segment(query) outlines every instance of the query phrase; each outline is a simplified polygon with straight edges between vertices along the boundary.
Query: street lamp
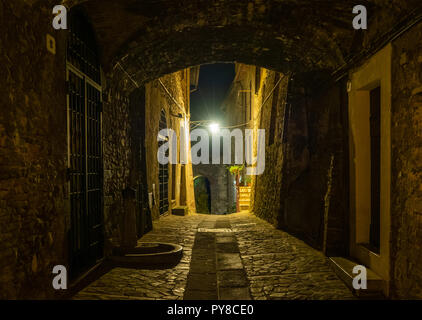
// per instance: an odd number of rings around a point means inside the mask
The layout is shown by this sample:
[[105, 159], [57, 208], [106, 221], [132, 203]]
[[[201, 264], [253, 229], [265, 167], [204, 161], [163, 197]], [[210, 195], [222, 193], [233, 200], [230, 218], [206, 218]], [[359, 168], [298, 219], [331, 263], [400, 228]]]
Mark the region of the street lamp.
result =
[[219, 131], [219, 124], [217, 123], [210, 123], [209, 126], [209, 128], [212, 134], [217, 134]]

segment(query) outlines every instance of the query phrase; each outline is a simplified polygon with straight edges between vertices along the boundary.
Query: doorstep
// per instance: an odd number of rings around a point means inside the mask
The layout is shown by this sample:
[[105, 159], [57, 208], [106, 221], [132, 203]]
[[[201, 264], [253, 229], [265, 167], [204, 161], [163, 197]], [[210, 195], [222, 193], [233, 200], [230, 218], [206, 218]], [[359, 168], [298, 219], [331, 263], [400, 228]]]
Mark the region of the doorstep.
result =
[[175, 207], [171, 209], [172, 214], [175, 215], [180, 216], [184, 216], [188, 215], [188, 207], [186, 206], [177, 206], [179, 207]]
[[349, 288], [356, 296], [363, 298], [380, 299], [385, 298], [383, 293], [383, 289], [386, 283], [381, 277], [372, 270], [366, 266], [367, 272], [367, 289], [357, 290], [353, 288], [353, 278], [357, 275], [352, 272], [354, 267], [361, 264], [350, 259], [352, 258], [336, 257], [330, 257], [329, 260], [330, 265], [337, 275]]

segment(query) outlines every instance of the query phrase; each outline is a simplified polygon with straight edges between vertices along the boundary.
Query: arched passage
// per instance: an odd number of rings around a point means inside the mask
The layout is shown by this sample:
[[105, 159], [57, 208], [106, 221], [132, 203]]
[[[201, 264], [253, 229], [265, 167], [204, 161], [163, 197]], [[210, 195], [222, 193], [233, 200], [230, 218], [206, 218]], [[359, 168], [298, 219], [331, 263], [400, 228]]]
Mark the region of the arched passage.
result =
[[212, 213], [211, 210], [211, 193], [210, 182], [208, 178], [203, 176], [196, 176], [194, 179], [194, 187], [195, 197], [196, 211], [199, 213]]
[[[353, 16], [351, 12], [352, 0], [334, 4], [314, 1], [259, 1], [251, 3], [243, 2], [234, 5], [229, 1], [218, 1], [214, 4], [198, 1], [193, 3], [161, 1], [145, 2], [136, 1], [102, 2], [94, 0], [80, 2], [83, 8], [91, 18], [97, 34], [101, 49], [103, 66], [115, 83], [123, 80], [122, 91], [129, 91], [161, 76], [190, 66], [218, 61], [237, 62], [260, 66], [286, 74], [295, 74], [295, 83], [291, 87], [285, 125], [287, 133], [283, 132], [283, 139], [290, 142], [291, 149], [283, 150], [295, 160], [288, 170], [286, 197], [274, 212], [281, 213], [277, 217], [269, 215], [265, 217], [278, 226], [285, 228], [302, 237], [317, 248], [343, 254], [347, 251], [347, 216], [332, 216], [326, 211], [334, 209], [325, 202], [331, 201], [344, 212], [348, 212], [346, 195], [348, 181], [340, 181], [347, 170], [347, 133], [341, 130], [347, 126], [347, 111], [333, 110], [332, 105], [343, 110], [347, 107], [346, 78], [334, 85], [330, 76], [340, 74], [349, 67], [348, 62], [358, 63], [373, 53], [370, 43], [381, 38], [400, 18], [392, 18], [386, 23], [379, 23], [385, 15], [398, 17], [408, 14], [419, 1], [397, 1], [400, 15], [394, 15], [395, 8], [383, 7], [380, 1], [365, 1], [367, 7], [378, 15], [371, 31], [364, 35], [354, 31], [350, 26]], [[314, 87], [320, 83], [326, 83], [330, 88], [329, 92], [321, 95]], [[261, 204], [274, 203], [273, 198], [267, 196], [256, 202], [258, 210], [264, 208]], [[278, 188], [269, 192], [263, 188], [259, 193], [268, 195], [277, 194]], [[327, 171], [330, 178], [335, 177], [337, 186], [332, 188], [332, 180], [326, 181]], [[319, 192], [306, 193], [310, 185]], [[264, 85], [264, 94], [271, 91], [272, 87]], [[110, 18], [117, 13], [120, 23]], [[337, 190], [340, 194], [330, 194], [331, 189]], [[330, 110], [324, 110], [324, 103], [330, 106]], [[269, 186], [265, 183], [259, 183], [265, 189]], [[274, 186], [278, 183], [268, 177]], [[276, 160], [276, 150], [271, 156]], [[296, 21], [307, 21], [300, 25]], [[160, 199], [160, 214], [162, 206]]]
[[[146, 154], [153, 157], [154, 165], [148, 166], [147, 195], [154, 217], [158, 219], [159, 177], [155, 155], [157, 147], [156, 132], [162, 107], [166, 104], [167, 124], [180, 129], [183, 119], [157, 79], [174, 71], [183, 70], [165, 77], [165, 84], [173, 89], [171, 94], [187, 107], [187, 67], [217, 61], [238, 62], [265, 67], [289, 76], [286, 108], [276, 110], [286, 121], [277, 121], [272, 127], [267, 107], [261, 125], [274, 129], [274, 144], [267, 146], [269, 164], [281, 159], [291, 159], [278, 166], [280, 175], [268, 173], [258, 184], [261, 200], [255, 199], [256, 214], [276, 225], [294, 232], [325, 253], [347, 254], [346, 226], [352, 220], [346, 215], [339, 217], [337, 212], [348, 212], [347, 160], [354, 161], [347, 153], [349, 141], [351, 151], [360, 144], [355, 135], [349, 138], [347, 106], [349, 96], [370, 89], [381, 79], [363, 83], [369, 77], [359, 75], [351, 68], [359, 68], [370, 59], [383, 46], [391, 45], [391, 59], [378, 64], [381, 71], [391, 67], [391, 94], [381, 88], [391, 100], [391, 118], [381, 122], [392, 127], [385, 131], [392, 141], [382, 144], [391, 147], [391, 184], [391, 199], [385, 196], [385, 203], [391, 206], [391, 227], [384, 228], [383, 233], [391, 236], [385, 247], [391, 250], [390, 269], [383, 268], [383, 275], [398, 296], [420, 295], [420, 275], [407, 265], [420, 265], [415, 248], [420, 246], [418, 219], [420, 208], [420, 120], [420, 47], [416, 42], [421, 36], [419, 12], [421, 0], [368, 0], [360, 2], [368, 7], [371, 17], [368, 32], [355, 32], [351, 26], [353, 1], [281, 0], [258, 0], [254, 1], [208, 0], [77, 0], [61, 1], [73, 9], [81, 9], [92, 26], [99, 60], [105, 73], [101, 74], [103, 111], [101, 139], [91, 144], [96, 131], [80, 113], [76, 134], [82, 134], [73, 145], [78, 152], [73, 155], [87, 164], [69, 169], [66, 103], [67, 91], [88, 87], [84, 76], [76, 78], [79, 88], [66, 78], [66, 32], [51, 29], [51, 7], [57, 3], [51, 0], [1, 2], [3, 33], [0, 37], [4, 54], [0, 54], [1, 64], [5, 70], [1, 86], [7, 93], [0, 96], [2, 106], [1, 147], [6, 151], [1, 172], [1, 229], [7, 230], [1, 248], [3, 263], [1, 269], [1, 297], [38, 296], [40, 290], [52, 290], [46, 275], [51, 274], [51, 263], [73, 264], [67, 253], [69, 231], [74, 232], [71, 219], [84, 214], [91, 218], [90, 227], [102, 226], [89, 211], [104, 208], [106, 244], [103, 252], [96, 230], [84, 231], [87, 238], [74, 241], [73, 246], [82, 249], [82, 259], [87, 266], [104, 252], [108, 256], [121, 237], [119, 226], [125, 213], [122, 191], [131, 187], [134, 172], [129, 162], [134, 153], [131, 135], [136, 134], [131, 123], [132, 114], [128, 107], [128, 98], [135, 89], [149, 87], [146, 102], [157, 101], [153, 108], [147, 108], [149, 122]], [[273, 73], [261, 78], [263, 92], [270, 93], [273, 87]], [[276, 195], [285, 187], [287, 198], [275, 209]], [[357, 77], [350, 88], [347, 77], [339, 78], [332, 75], [347, 75], [341, 71], [352, 71], [348, 75]], [[104, 199], [98, 186], [98, 177], [104, 171]], [[103, 145], [104, 170], [96, 147]], [[94, 98], [91, 105], [98, 106], [97, 91], [89, 89]], [[368, 254], [357, 242], [362, 257], [378, 258]], [[78, 70], [87, 76], [93, 63]], [[194, 181], [186, 166], [186, 182]], [[316, 90], [314, 86], [323, 83], [328, 90]], [[94, 258], [86, 251], [102, 251]], [[321, 73], [328, 77], [316, 78], [308, 75]], [[47, 51], [44, 38], [50, 35]], [[375, 75], [370, 68], [364, 74]], [[69, 189], [76, 192], [69, 198]], [[99, 123], [95, 116], [91, 124]]]

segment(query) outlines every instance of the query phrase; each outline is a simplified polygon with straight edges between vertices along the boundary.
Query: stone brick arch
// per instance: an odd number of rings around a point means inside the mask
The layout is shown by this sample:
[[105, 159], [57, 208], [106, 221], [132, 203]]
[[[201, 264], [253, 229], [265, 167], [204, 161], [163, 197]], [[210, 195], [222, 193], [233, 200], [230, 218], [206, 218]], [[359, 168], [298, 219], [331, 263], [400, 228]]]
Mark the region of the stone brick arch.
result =
[[111, 70], [118, 62], [136, 81], [141, 83], [190, 66], [219, 61], [235, 61], [263, 66], [274, 70], [283, 71], [294, 69], [303, 70], [325, 69], [332, 70], [344, 63], [344, 59], [352, 41], [354, 32], [350, 25], [353, 17], [349, 1], [331, 7], [314, 1], [305, 1], [301, 4], [290, 1], [276, 1], [268, 0], [251, 2], [222, 0], [218, 1], [171, 1], [167, 0], [145, 1], [123, 0], [119, 1], [97, 0], [70, 0], [63, 2], [70, 7], [77, 5], [83, 8], [92, 19], [92, 23], [96, 29], [102, 50], [102, 59], [105, 69]]
[[[306, 71], [335, 70], [341, 66], [370, 40], [379, 37], [385, 30], [377, 22], [386, 13], [394, 19], [385, 24], [385, 28], [390, 27], [419, 3], [419, 0], [398, 0], [386, 6], [385, 1], [371, 0], [360, 1], [371, 11], [377, 13], [377, 19], [372, 19], [374, 24], [365, 41], [356, 33], [352, 26], [353, 15], [352, 8], [356, 4], [354, 0], [328, 1], [304, 0], [300, 1], [288, 0], [235, 1], [229, 0], [118, 0], [64, 0], [63, 4], [70, 8], [81, 6], [92, 19], [92, 23], [97, 33], [102, 53], [102, 64], [105, 70], [110, 72], [118, 63], [139, 84], [187, 67], [212, 62], [239, 62], [261, 66], [280, 72], [293, 71]], [[393, 12], [401, 13], [394, 16]]]

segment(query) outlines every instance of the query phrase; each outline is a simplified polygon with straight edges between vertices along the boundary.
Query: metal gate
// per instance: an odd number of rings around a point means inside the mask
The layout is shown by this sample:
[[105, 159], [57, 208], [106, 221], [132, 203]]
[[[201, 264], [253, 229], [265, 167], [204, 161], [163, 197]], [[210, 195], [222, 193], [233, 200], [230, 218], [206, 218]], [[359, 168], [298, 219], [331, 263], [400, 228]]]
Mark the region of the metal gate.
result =
[[67, 98], [68, 161], [68, 170], [70, 209], [70, 225], [69, 240], [70, 252], [69, 259], [70, 269], [69, 274], [72, 279], [98, 262], [103, 256], [103, 177], [102, 154], [102, 106], [100, 76], [100, 70], [98, 60], [94, 50], [86, 42], [86, 37], [78, 35], [74, 30], [78, 30], [73, 19], [71, 26], [76, 27], [70, 30], [67, 49], [67, 68], [66, 73], [68, 93]]
[[[168, 170], [168, 164], [163, 165], [160, 162], [159, 167], [159, 213], [162, 214], [168, 211], [169, 204], [168, 199], [168, 177], [169, 179]], [[159, 126], [159, 130], [167, 128], [167, 124], [165, 112], [163, 109], [161, 112]], [[166, 141], [159, 141], [158, 146], [159, 147]], [[168, 156], [168, 148], [166, 151], [166, 156]]]

